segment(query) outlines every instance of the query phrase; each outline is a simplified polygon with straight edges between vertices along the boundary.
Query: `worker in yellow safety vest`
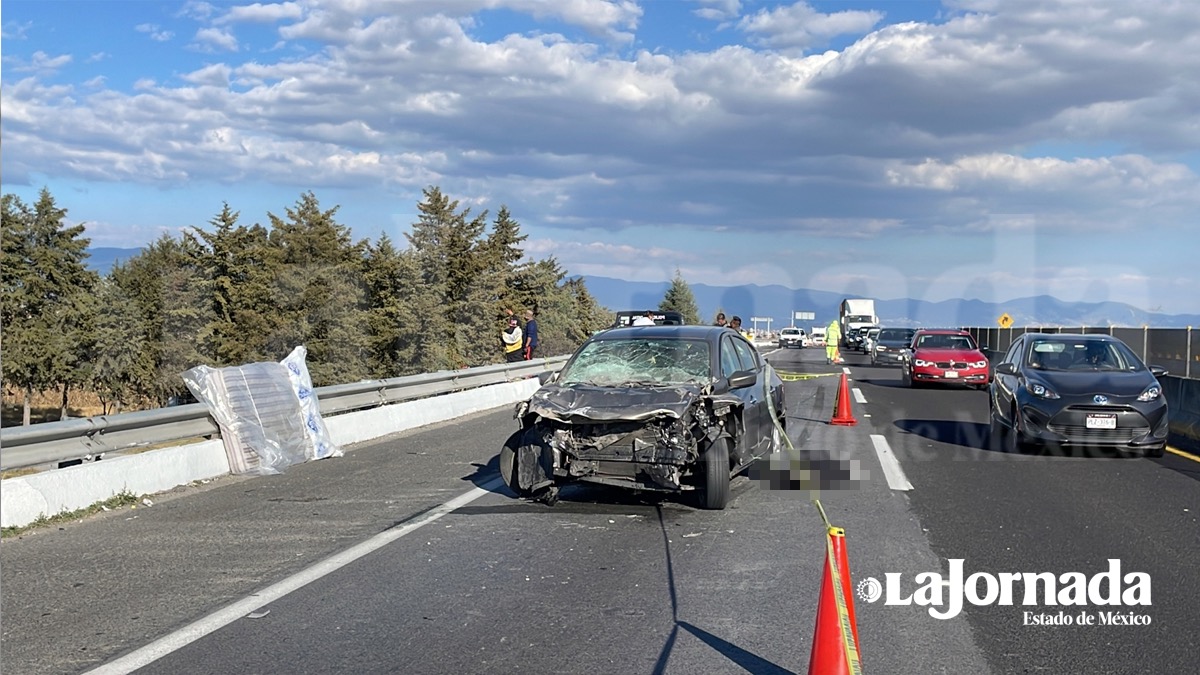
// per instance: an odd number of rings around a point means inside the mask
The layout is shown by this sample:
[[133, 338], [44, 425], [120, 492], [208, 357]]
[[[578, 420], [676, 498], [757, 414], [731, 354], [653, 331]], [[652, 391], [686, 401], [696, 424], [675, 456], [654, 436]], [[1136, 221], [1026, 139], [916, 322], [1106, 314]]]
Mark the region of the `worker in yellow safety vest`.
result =
[[840, 356], [839, 346], [841, 334], [839, 322], [835, 319], [828, 326], [825, 339], [827, 359], [827, 364], [834, 364], [843, 362]]

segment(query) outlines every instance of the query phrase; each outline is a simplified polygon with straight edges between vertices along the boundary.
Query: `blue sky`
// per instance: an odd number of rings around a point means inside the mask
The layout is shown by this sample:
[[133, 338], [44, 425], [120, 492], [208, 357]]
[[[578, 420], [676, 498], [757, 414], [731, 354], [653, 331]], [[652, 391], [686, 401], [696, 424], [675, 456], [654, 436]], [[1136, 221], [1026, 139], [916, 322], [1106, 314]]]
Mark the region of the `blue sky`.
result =
[[555, 256], [570, 273], [662, 281], [679, 269], [690, 283], [753, 283], [931, 300], [964, 297], [995, 301], [1045, 293], [1067, 301], [1118, 301], [1169, 313], [1200, 313], [1200, 3], [1012, 0], [781, 2], [762, 0], [352, 0], [244, 4], [134, 0], [6, 0], [2, 6], [2, 189], [31, 203], [46, 186], [97, 246], [140, 247], [163, 233], [207, 224], [227, 201], [246, 224], [265, 223], [310, 190], [361, 238], [404, 237], [424, 187], [434, 184], [475, 211], [507, 205], [527, 234], [530, 256]]

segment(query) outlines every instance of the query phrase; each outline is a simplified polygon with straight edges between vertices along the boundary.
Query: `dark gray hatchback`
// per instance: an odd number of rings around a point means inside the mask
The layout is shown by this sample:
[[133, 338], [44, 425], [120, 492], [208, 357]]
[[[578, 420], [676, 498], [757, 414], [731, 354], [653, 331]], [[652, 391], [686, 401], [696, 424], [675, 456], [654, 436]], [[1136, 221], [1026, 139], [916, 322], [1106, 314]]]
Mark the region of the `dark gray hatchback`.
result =
[[992, 444], [1015, 453], [1030, 445], [1068, 450], [1074, 447], [1115, 449], [1162, 457], [1168, 434], [1168, 409], [1159, 378], [1167, 374], [1164, 368], [1145, 365], [1125, 343], [1108, 335], [1031, 333], [1019, 336], [996, 367], [989, 394]]

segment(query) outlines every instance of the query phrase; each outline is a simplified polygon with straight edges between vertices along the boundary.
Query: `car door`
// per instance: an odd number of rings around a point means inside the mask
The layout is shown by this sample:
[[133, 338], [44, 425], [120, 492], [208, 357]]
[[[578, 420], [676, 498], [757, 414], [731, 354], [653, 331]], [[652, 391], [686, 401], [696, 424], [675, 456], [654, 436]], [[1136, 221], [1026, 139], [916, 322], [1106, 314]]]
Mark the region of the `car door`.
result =
[[[757, 438], [760, 434], [755, 416], [757, 402], [761, 397], [757, 392], [757, 386], [732, 388], [728, 391], [743, 402], [743, 422], [745, 429], [742, 437], [733, 450], [735, 463], [740, 464], [752, 455]], [[735, 373], [745, 369], [742, 363], [736, 344], [745, 344], [744, 340], [728, 335], [721, 337], [720, 353], [721, 377], [728, 378]]]
[[770, 434], [767, 425], [770, 421], [769, 402], [766, 396], [766, 388], [769, 384], [765, 379], [765, 374], [757, 351], [747, 341], [734, 339], [734, 347], [738, 354], [742, 370], [754, 372], [757, 376], [757, 383], [747, 388], [748, 402], [746, 409], [747, 429], [747, 440], [746, 447], [753, 456], [762, 452], [769, 442]]
[[1023, 362], [1025, 339], [1023, 335], [1013, 343], [997, 366], [1008, 363], [1014, 364], [1017, 368], [1017, 374], [1011, 375], [995, 372], [992, 390], [992, 405], [999, 418], [1010, 423], [1009, 417], [1016, 391], [1016, 387], [1020, 386], [1020, 370], [1024, 367]]

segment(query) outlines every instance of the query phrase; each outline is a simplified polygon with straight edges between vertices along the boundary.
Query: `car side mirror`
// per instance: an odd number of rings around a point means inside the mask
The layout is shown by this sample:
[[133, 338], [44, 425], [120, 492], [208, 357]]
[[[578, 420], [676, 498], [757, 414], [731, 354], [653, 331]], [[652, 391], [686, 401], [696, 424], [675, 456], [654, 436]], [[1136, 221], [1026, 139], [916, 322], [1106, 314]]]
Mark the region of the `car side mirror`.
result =
[[995, 374], [1011, 375], [1015, 375], [1017, 372], [1016, 364], [1009, 362], [1007, 363], [1001, 363], [995, 367]]
[[754, 386], [757, 382], [757, 375], [754, 371], [745, 370], [736, 372], [729, 377], [729, 385], [731, 389], [736, 389]]
[[1167, 369], [1161, 366], [1151, 365], [1150, 368], [1152, 375], [1157, 378], [1166, 376], [1169, 372]]
[[544, 385], [555, 380], [558, 374], [558, 371], [545, 371], [538, 374], [538, 379], [540, 384]]

